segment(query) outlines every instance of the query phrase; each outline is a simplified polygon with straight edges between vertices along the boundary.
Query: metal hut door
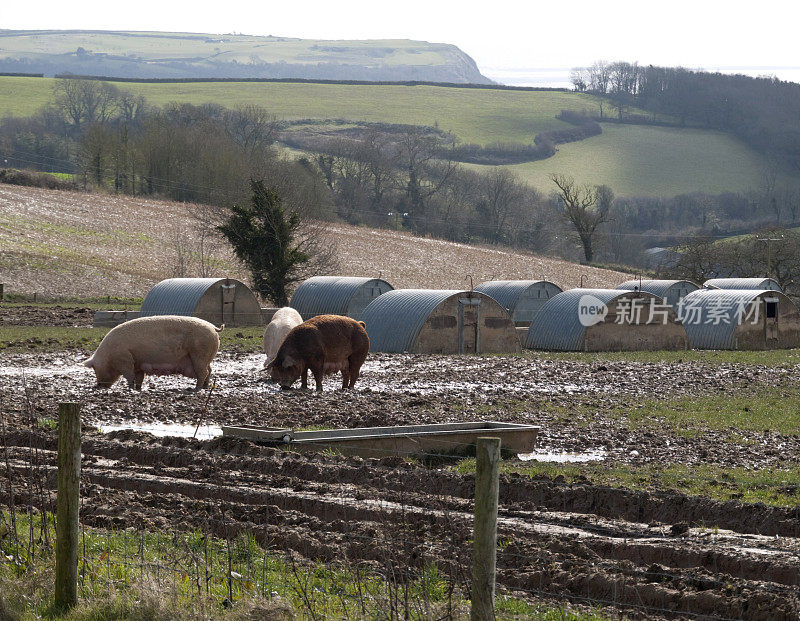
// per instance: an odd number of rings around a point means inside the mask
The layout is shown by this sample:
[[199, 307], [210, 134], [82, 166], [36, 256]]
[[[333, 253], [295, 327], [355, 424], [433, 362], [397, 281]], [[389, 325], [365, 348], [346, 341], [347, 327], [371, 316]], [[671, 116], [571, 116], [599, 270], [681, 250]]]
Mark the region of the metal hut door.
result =
[[222, 308], [222, 323], [230, 326], [234, 325], [235, 317], [235, 284], [226, 279], [224, 283], [221, 284]]
[[459, 338], [459, 353], [480, 353], [480, 328], [481, 300], [478, 296], [477, 298], [459, 298], [458, 320]]
[[767, 341], [778, 339], [778, 314], [779, 298], [764, 298], [765, 306], [764, 312], [765, 316], [765, 336]]

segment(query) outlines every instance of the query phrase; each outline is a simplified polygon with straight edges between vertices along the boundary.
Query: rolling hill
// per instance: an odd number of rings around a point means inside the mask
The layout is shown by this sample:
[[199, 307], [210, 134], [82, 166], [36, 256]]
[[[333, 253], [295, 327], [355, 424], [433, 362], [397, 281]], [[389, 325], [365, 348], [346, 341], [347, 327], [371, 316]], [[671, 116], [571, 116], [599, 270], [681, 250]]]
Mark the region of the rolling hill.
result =
[[[0, 270], [6, 293], [38, 293], [43, 296], [115, 296], [132, 297], [144, 295], [156, 281], [178, 275], [197, 276], [197, 255], [200, 243], [190, 205], [132, 197], [47, 190], [0, 184]], [[578, 265], [561, 260], [528, 254], [500, 247], [475, 247], [385, 230], [330, 224], [326, 233], [338, 243], [338, 273], [353, 275], [380, 275], [399, 288], [469, 288], [468, 274], [475, 284], [487, 279], [549, 279], [565, 288], [579, 286], [583, 274], [586, 286], [611, 287], [631, 277], [627, 274]], [[205, 252], [211, 253], [212, 274], [249, 279], [223, 243], [205, 241]], [[184, 274], [176, 271], [180, 247], [189, 269]]]
[[455, 45], [406, 40], [316, 40], [271, 36], [255, 36], [228, 34], [59, 30], [36, 30], [26, 31], [0, 30], [0, 72], [43, 73], [47, 75], [66, 73], [81, 75], [150, 78], [214, 77], [219, 78], [299, 78], [402, 81], [411, 80], [463, 83], [492, 83], [478, 69], [474, 61]]
[[[144, 95], [152, 105], [175, 101], [199, 104], [211, 102], [224, 104], [255, 103], [264, 106], [282, 120], [315, 119], [343, 119], [361, 122], [381, 122], [435, 126], [454, 133], [462, 142], [485, 145], [495, 142], [530, 144], [537, 133], [572, 127], [554, 116], [562, 110], [584, 111], [592, 115], [599, 113], [599, 100], [591, 95], [561, 91], [531, 91], [484, 88], [453, 88], [425, 85], [409, 86], [362, 84], [215, 82], [187, 83], [117, 83], [119, 87]], [[744, 191], [758, 186], [769, 163], [766, 158], [729, 134], [708, 130], [609, 123], [602, 123], [603, 135], [559, 146], [555, 157], [511, 166], [513, 170], [539, 190], [550, 192], [553, 187], [546, 175], [552, 172], [567, 173], [581, 182], [609, 184], [617, 195], [666, 196], [694, 192]], [[0, 77], [0, 115], [30, 115], [49, 100], [54, 80], [46, 78]], [[798, 177], [786, 169], [778, 176], [780, 181]]]

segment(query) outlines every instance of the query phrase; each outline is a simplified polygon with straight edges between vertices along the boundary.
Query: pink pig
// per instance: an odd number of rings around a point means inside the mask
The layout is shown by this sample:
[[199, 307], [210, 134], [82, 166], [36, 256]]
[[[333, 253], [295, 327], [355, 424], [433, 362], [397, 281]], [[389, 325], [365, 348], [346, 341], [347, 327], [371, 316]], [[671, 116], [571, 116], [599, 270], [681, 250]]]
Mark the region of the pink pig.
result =
[[212, 324], [199, 318], [181, 316], [152, 316], [132, 320], [115, 327], [105, 336], [92, 356], [82, 364], [95, 370], [98, 387], [109, 388], [123, 375], [131, 389], [141, 390], [145, 375], [167, 375], [177, 374], [197, 379], [195, 390], [208, 387], [211, 374], [210, 364], [219, 349], [219, 334], [225, 326], [218, 329]]

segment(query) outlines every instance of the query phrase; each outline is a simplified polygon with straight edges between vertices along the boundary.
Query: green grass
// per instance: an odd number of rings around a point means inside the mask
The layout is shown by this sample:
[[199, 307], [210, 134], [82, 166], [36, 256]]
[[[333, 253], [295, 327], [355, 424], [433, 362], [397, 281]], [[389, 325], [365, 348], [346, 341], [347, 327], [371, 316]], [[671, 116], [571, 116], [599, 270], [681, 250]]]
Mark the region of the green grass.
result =
[[[485, 144], [496, 142], [530, 143], [538, 132], [571, 127], [554, 117], [561, 109], [598, 113], [598, 98], [583, 93], [450, 88], [430, 86], [349, 85], [270, 83], [218, 83], [152, 84], [118, 83], [122, 87], [144, 95], [150, 103], [161, 105], [173, 101], [193, 103], [260, 104], [285, 121], [309, 118], [433, 125], [452, 132], [463, 142]], [[731, 135], [714, 131], [603, 123], [603, 134], [578, 142], [561, 145], [555, 157], [508, 167], [533, 186], [548, 193], [554, 189], [548, 175], [553, 172], [570, 174], [582, 183], [607, 184], [619, 195], [671, 195], [696, 191], [715, 192], [744, 190], [759, 186], [767, 160]], [[29, 116], [48, 100], [53, 79], [0, 77], [0, 112]], [[781, 176], [781, 183], [793, 175], [785, 170]], [[476, 170], [486, 170], [486, 166], [468, 165]]]
[[35, 326], [1, 326], [0, 331], [0, 352], [7, 351], [46, 352], [68, 349], [78, 349], [88, 352], [94, 351], [108, 331], [107, 328], [42, 327]]
[[[696, 437], [711, 430], [728, 431], [731, 441], [737, 441], [738, 432], [762, 433], [766, 430], [786, 435], [796, 435], [800, 429], [800, 387], [790, 383], [773, 387], [759, 386], [746, 391], [722, 392], [699, 396], [683, 396], [677, 389], [671, 398], [648, 399], [645, 395], [615, 400], [606, 405], [599, 406], [591, 395], [583, 399], [576, 398], [567, 406], [545, 402], [537, 403], [535, 407], [564, 421], [584, 421], [587, 425], [596, 417], [600, 407], [602, 415], [617, 420], [620, 426], [638, 429], [650, 428], [668, 434]], [[488, 411], [521, 412], [530, 411], [530, 404], [524, 399], [505, 397], [485, 406]]]
[[[0, 512], [0, 553], [0, 613], [3, 619], [37, 619], [43, 617], [68, 621], [135, 619], [139, 620], [292, 618], [385, 618], [390, 597], [405, 599], [403, 589], [408, 588], [409, 611], [414, 618], [434, 618], [452, 611], [455, 619], [467, 616], [470, 602], [433, 563], [420, 568], [405, 587], [387, 582], [384, 576], [354, 564], [338, 563], [292, 563], [284, 554], [268, 552], [247, 532], [229, 542], [200, 532], [119, 531], [84, 528], [79, 539], [79, 605], [66, 615], [53, 608], [54, 527], [51, 514], [44, 525], [38, 514], [17, 513], [14, 527], [8, 511]], [[497, 619], [528, 617], [593, 621], [608, 618], [597, 613], [577, 613], [563, 606], [546, 605], [504, 594], [497, 598]], [[277, 594], [282, 600], [269, 600], [270, 594]], [[285, 602], [279, 609], [273, 602]]]
[[[241, 103], [262, 105], [279, 118], [288, 120], [311, 118], [432, 125], [437, 124], [441, 129], [454, 132], [462, 141], [484, 144], [499, 141], [530, 143], [536, 134], [542, 131], [572, 127], [554, 117], [561, 109], [596, 111], [598, 99], [587, 94], [543, 91], [516, 91], [418, 86], [252, 83], [186, 83], [182, 84], [132, 83], [117, 83], [120, 87], [144, 95], [151, 104], [161, 105], [174, 101], [196, 104], [218, 103], [230, 106]], [[9, 111], [17, 115], [30, 115], [48, 100], [54, 79], [0, 77], [0, 111]]]
[[540, 352], [524, 351], [521, 356], [539, 359], [579, 361], [600, 364], [608, 362], [663, 363], [694, 362], [713, 365], [728, 364], [761, 365], [772, 367], [786, 367], [800, 364], [800, 349], [783, 349], [781, 350], [746, 351], [706, 350], [668, 351], [601, 352]]
[[796, 387], [779, 388], [759, 388], [742, 395], [719, 394], [714, 396], [641, 401], [634, 407], [620, 407], [619, 415], [631, 425], [639, 427], [653, 425], [660, 426], [665, 424], [675, 432], [687, 435], [700, 435], [706, 429], [760, 432], [768, 430], [787, 435], [796, 435], [800, 427], [800, 390]]
[[[105, 328], [85, 328], [38, 326], [0, 326], [0, 351], [41, 352], [52, 352], [67, 349], [78, 349], [89, 353], [95, 350], [109, 329]], [[263, 337], [264, 327], [226, 328], [220, 335], [221, 351], [254, 352], [263, 351]]]
[[[603, 123], [603, 134], [577, 142], [560, 145], [555, 156], [544, 160], [508, 166], [531, 185], [549, 193], [555, 188], [548, 176], [552, 173], [564, 173], [572, 176], [581, 183], [609, 185], [617, 195], [669, 196], [696, 191], [715, 193], [744, 190], [759, 187], [767, 164], [766, 159], [737, 139], [725, 133], [696, 129], [685, 129]], [[793, 174], [783, 170], [781, 181], [787, 181]], [[487, 170], [487, 166], [470, 165], [475, 170]]]
[[[504, 461], [501, 466], [501, 473], [517, 473], [525, 476], [555, 478], [562, 475], [567, 483], [590, 483], [596, 485], [650, 491], [676, 490], [689, 495], [703, 496], [721, 501], [738, 500], [747, 503], [761, 502], [776, 506], [794, 507], [800, 504], [800, 464], [792, 463], [785, 468], [772, 468], [757, 470], [742, 468], [724, 468], [709, 464], [662, 464], [626, 465], [595, 462], [564, 464], [559, 463]], [[460, 473], [475, 473], [475, 458], [467, 458], [453, 468]]]

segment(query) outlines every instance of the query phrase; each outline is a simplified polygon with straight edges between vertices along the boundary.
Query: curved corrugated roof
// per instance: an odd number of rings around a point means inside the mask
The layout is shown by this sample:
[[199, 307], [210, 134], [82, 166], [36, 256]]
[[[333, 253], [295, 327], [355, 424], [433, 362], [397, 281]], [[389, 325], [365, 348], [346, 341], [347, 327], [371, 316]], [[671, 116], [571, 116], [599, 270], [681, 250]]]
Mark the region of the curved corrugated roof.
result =
[[417, 337], [432, 311], [440, 304], [454, 295], [470, 295], [469, 291], [449, 290], [401, 289], [387, 292], [371, 302], [362, 313], [362, 319], [365, 323], [370, 342], [370, 350], [391, 353], [400, 353], [412, 350]]
[[177, 315], [192, 316], [198, 303], [209, 288], [221, 281], [230, 280], [233, 284], [245, 286], [239, 281], [234, 279], [216, 278], [170, 278], [157, 283], [148, 293], [142, 305], [139, 316], [141, 317], [157, 315]]
[[693, 290], [699, 289], [699, 285], [691, 281], [685, 280], [642, 279], [644, 280], [630, 280], [622, 283], [615, 288], [619, 290], [640, 290], [657, 296], [663, 298], [667, 298], [669, 292], [673, 287], [680, 288], [684, 286]]
[[504, 308], [512, 314], [521, 296], [529, 289], [542, 285], [550, 285], [560, 291], [562, 289], [550, 281], [538, 280], [506, 280], [502, 281], [488, 281], [481, 283], [474, 288], [474, 290], [487, 294], [495, 300]]
[[592, 296], [607, 306], [612, 303], [618, 298], [628, 295], [632, 292], [615, 289], [582, 289], [578, 288], [565, 291], [556, 295], [548, 300], [534, 319], [529, 327], [525, 341], [525, 348], [561, 351], [577, 351], [581, 349], [587, 327], [580, 322], [579, 307], [583, 296]]
[[748, 304], [763, 294], [784, 296], [782, 293], [770, 290], [761, 290], [745, 289], [741, 290], [723, 289], [700, 289], [687, 295], [679, 306], [678, 312], [688, 336], [690, 347], [694, 349], [736, 349], [736, 329], [740, 324], [742, 313], [746, 313]]
[[382, 279], [363, 277], [329, 276], [315, 276], [302, 282], [293, 295], [289, 305], [294, 308], [306, 319], [316, 315], [325, 314], [348, 315], [348, 310], [351, 300], [362, 287], [376, 287], [393, 289], [392, 285]]
[[773, 278], [717, 278], [706, 280], [703, 284], [704, 287], [708, 287], [721, 289], [746, 290], [765, 290], [782, 291], [780, 285]]

